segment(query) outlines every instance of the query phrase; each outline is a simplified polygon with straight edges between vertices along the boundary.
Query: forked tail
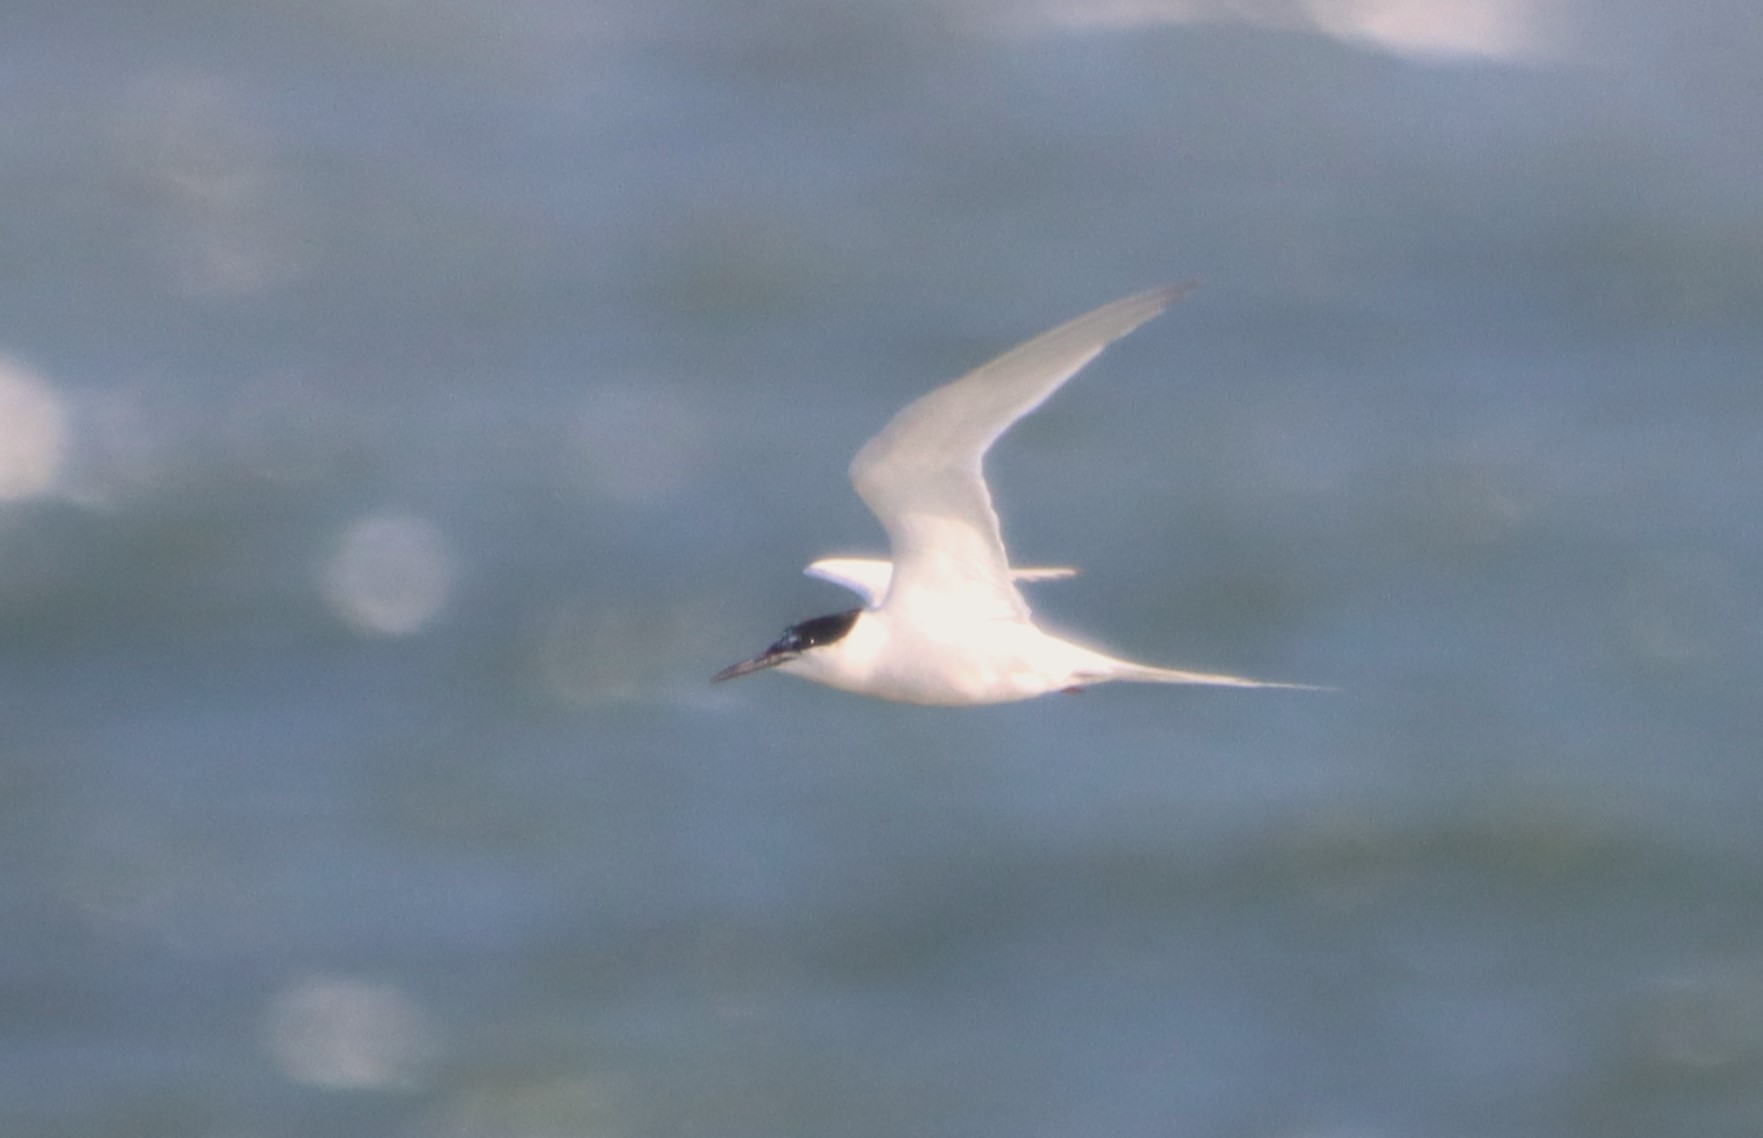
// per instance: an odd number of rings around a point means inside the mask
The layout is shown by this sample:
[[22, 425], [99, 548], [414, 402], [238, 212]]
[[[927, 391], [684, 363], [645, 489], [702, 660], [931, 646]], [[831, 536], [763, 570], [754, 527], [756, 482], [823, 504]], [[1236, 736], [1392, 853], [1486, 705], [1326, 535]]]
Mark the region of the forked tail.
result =
[[1111, 668], [1105, 673], [1099, 672], [1091, 682], [1110, 680], [1139, 682], [1321, 691], [1336, 690], [1322, 685], [1259, 680], [1223, 674], [1204, 673], [1163, 668], [1110, 659]]

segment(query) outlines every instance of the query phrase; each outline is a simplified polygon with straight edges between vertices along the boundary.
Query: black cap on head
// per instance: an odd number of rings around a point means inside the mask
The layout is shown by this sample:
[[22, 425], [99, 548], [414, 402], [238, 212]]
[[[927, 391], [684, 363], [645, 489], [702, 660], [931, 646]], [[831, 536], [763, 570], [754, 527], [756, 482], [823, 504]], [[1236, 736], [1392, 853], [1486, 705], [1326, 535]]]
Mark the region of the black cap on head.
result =
[[862, 609], [855, 609], [844, 612], [813, 618], [788, 627], [782, 636], [759, 656], [724, 669], [712, 678], [712, 682], [719, 682], [782, 664], [800, 655], [808, 649], [833, 643], [843, 638], [854, 625]]
[[770, 650], [795, 652], [836, 642], [849, 633], [862, 609], [852, 609], [844, 612], [812, 618], [789, 627]]

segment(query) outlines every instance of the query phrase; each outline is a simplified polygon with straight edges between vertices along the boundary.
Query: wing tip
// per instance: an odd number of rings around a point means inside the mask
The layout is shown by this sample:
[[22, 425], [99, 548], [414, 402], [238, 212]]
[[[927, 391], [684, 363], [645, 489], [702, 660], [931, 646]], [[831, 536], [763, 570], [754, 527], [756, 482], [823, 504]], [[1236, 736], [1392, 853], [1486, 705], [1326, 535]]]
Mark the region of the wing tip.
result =
[[1106, 329], [1098, 349], [1123, 337], [1157, 316], [1196, 289], [1200, 283], [1198, 277], [1149, 289], [1117, 300], [1076, 318], [1058, 331], [1094, 325], [1098, 322], [1113, 326]]
[[1068, 579], [1079, 575], [1080, 569], [1072, 566], [1034, 566], [1030, 567], [1013, 567], [1010, 572], [1013, 578], [1020, 581], [1031, 582]]
[[1164, 285], [1151, 290], [1152, 295], [1158, 296], [1166, 304], [1172, 303], [1184, 297], [1199, 288], [1202, 282], [1200, 277], [1191, 277], [1180, 281]]
[[1128, 302], [1138, 302], [1154, 306], [1153, 313], [1159, 313], [1196, 290], [1201, 284], [1200, 278], [1194, 277], [1180, 281], [1155, 287], [1128, 298]]
[[867, 605], [876, 605], [886, 593], [892, 576], [892, 564], [888, 560], [876, 558], [835, 556], [819, 558], [804, 567], [803, 572], [805, 576], [825, 581], [849, 590], [864, 598]]

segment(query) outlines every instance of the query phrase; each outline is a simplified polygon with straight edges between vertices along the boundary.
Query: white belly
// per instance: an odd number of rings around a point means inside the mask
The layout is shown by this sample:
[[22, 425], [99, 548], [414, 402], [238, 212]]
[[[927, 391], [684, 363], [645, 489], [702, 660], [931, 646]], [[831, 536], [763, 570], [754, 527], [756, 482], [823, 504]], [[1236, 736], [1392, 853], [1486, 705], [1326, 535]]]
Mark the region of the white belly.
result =
[[1049, 636], [1025, 621], [972, 621], [932, 630], [898, 626], [877, 612], [864, 612], [848, 634], [826, 650], [811, 651], [779, 669], [825, 685], [878, 698], [928, 705], [971, 705], [1028, 699], [1072, 686], [1074, 673], [1090, 652]]

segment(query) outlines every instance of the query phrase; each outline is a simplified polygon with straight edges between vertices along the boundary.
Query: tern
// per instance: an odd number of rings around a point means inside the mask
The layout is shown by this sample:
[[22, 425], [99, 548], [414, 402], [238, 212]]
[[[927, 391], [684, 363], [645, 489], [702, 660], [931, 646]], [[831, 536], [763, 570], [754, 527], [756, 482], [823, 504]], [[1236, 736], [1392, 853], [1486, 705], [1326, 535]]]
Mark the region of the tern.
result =
[[769, 669], [874, 698], [928, 705], [973, 705], [1013, 701], [1115, 681], [1259, 687], [1308, 687], [1219, 674], [1175, 670], [1120, 659], [1051, 634], [1037, 625], [1016, 583], [1070, 577], [1075, 569], [1011, 567], [982, 468], [986, 452], [1011, 425], [1035, 409], [1109, 345], [1157, 315], [1191, 289], [1191, 283], [1158, 288], [1106, 304], [1028, 341], [909, 404], [859, 450], [848, 471], [858, 494], [880, 522], [889, 540], [890, 559], [828, 558], [812, 562], [805, 572], [856, 591], [865, 606], [796, 623], [757, 657], [732, 665], [712, 677], [714, 683]]

